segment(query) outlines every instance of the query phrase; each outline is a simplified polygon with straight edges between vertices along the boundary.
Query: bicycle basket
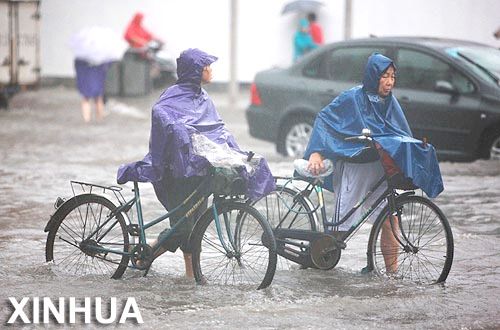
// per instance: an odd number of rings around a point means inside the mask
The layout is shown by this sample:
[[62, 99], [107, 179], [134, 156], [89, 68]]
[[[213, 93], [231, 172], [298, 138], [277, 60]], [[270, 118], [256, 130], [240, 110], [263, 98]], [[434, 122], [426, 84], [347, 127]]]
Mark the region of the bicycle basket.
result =
[[241, 176], [239, 172], [239, 168], [228, 168], [218, 167], [214, 168], [211, 188], [212, 193], [219, 195], [242, 195], [246, 194], [247, 190], [247, 184], [245, 179]]

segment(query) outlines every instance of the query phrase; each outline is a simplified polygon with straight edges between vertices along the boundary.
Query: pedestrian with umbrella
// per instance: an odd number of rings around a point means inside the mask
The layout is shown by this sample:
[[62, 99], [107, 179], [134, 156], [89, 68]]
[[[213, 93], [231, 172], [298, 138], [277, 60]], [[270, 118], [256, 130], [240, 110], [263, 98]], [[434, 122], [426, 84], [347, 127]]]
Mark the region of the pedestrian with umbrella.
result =
[[92, 119], [91, 100], [95, 102], [96, 113], [95, 117], [96, 121], [102, 121], [104, 114], [104, 89], [107, 73], [110, 66], [111, 62], [120, 60], [127, 47], [126, 43], [110, 29], [99, 27], [88, 27], [73, 35], [70, 41], [70, 45], [75, 57], [74, 63], [76, 74], [76, 82], [78, 90], [82, 97], [81, 106], [82, 116], [85, 123], [89, 123]]
[[299, 22], [299, 28], [294, 35], [293, 40], [294, 51], [293, 58], [294, 62], [306, 53], [316, 48], [323, 43], [323, 35], [321, 27], [316, 22], [316, 15], [314, 12], [324, 5], [321, 1], [313, 0], [296, 0], [286, 3], [283, 7], [281, 13], [283, 15], [294, 12], [302, 14], [307, 13], [308, 19], [303, 18]]
[[297, 31], [294, 36], [294, 57], [293, 59], [295, 63], [298, 59], [302, 56], [308, 52], [318, 47], [318, 45], [314, 42], [310, 33], [309, 32], [309, 23], [307, 19], [304, 18], [300, 20], [299, 27]]

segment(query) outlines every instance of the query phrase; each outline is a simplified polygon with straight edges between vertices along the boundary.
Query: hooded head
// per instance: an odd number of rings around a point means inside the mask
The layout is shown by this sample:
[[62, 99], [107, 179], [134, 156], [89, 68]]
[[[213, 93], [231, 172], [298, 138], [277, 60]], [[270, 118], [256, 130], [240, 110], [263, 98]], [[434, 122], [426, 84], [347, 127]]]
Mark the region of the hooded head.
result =
[[378, 93], [379, 82], [381, 77], [387, 69], [391, 66], [395, 67], [393, 61], [389, 58], [379, 53], [373, 53], [368, 59], [365, 69], [363, 81], [363, 87], [366, 91], [374, 94]]
[[303, 32], [307, 32], [309, 29], [309, 22], [306, 18], [302, 18], [299, 22], [299, 31]]
[[196, 49], [188, 49], [182, 52], [177, 60], [177, 71], [178, 79], [177, 83], [193, 83], [199, 85], [201, 84], [202, 75], [204, 67], [210, 65], [217, 60], [217, 57], [208, 54], [200, 50], [195, 48]]
[[139, 25], [141, 24], [144, 17], [144, 16], [141, 12], [137, 12], [134, 16], [132, 20], [133, 24], [137, 24]]

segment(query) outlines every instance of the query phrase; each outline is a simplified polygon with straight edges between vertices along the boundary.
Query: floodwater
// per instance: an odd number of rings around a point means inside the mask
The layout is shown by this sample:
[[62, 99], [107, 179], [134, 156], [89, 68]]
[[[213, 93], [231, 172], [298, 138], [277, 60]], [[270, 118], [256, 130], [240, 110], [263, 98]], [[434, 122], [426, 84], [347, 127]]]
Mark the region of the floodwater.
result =
[[[103, 123], [86, 125], [80, 119], [78, 94], [72, 89], [57, 87], [21, 93], [13, 99], [10, 111], [0, 111], [0, 301], [0, 321], [5, 324], [12, 311], [7, 298], [39, 297], [66, 298], [102, 297], [106, 303], [113, 296], [124, 302], [127, 297], [135, 297], [144, 324], [125, 323], [123, 328], [220, 328], [375, 329], [500, 329], [500, 239], [500, 162], [480, 161], [472, 163], [441, 163], [446, 190], [435, 200], [449, 219], [455, 239], [455, 259], [447, 281], [444, 285], [421, 286], [395, 281], [385, 281], [359, 272], [366, 262], [366, 246], [369, 228], [365, 228], [349, 243], [337, 267], [331, 271], [307, 270], [278, 271], [271, 287], [260, 291], [230, 287], [198, 286], [183, 276], [183, 261], [179, 254], [166, 254], [157, 259], [147, 277], [142, 277], [139, 271], [127, 270], [122, 280], [102, 278], [73, 278], [55, 275], [45, 261], [45, 224], [54, 210], [53, 204], [57, 196], [72, 196], [69, 180], [78, 180], [110, 185], [115, 184], [116, 168], [122, 163], [138, 160], [146, 153], [149, 134], [149, 108], [156, 95], [145, 98], [111, 100], [108, 104], [109, 114]], [[214, 93], [216, 103], [241, 145], [266, 155], [275, 174], [291, 174], [291, 160], [276, 156], [272, 145], [248, 138], [241, 105], [235, 110], [228, 109], [223, 95]], [[162, 213], [162, 209], [149, 185], [144, 183], [141, 187], [145, 216], [148, 220]], [[132, 196], [131, 186], [125, 186], [123, 195]], [[76, 328], [85, 326], [78, 318]], [[161, 229], [152, 231], [151, 238]]]

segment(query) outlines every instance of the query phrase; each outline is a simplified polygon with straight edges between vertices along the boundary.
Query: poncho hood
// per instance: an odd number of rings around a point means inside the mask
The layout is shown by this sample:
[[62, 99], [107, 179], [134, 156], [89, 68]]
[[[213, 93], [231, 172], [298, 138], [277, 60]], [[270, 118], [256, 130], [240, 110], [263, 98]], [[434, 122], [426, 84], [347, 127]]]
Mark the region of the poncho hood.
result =
[[144, 16], [142, 13], [136, 13], [125, 31], [124, 38], [129, 42], [132, 47], [137, 48], [141, 48], [146, 46], [146, 44], [154, 38], [152, 34], [144, 28], [142, 27], [142, 23]]
[[192, 84], [199, 87], [201, 83], [202, 74], [204, 67], [210, 65], [218, 59], [217, 57], [208, 54], [198, 49], [194, 48], [183, 51], [177, 59], [177, 66], [178, 84], [186, 84], [184, 83]]
[[302, 31], [302, 29], [309, 29], [310, 25], [308, 20], [304, 18], [302, 18], [299, 22], [299, 31], [303, 32]]
[[363, 87], [367, 93], [377, 94], [378, 91], [379, 81], [384, 72], [392, 65], [395, 68], [393, 61], [389, 58], [381, 54], [377, 53], [373, 53], [368, 59], [365, 69], [363, 80]]

